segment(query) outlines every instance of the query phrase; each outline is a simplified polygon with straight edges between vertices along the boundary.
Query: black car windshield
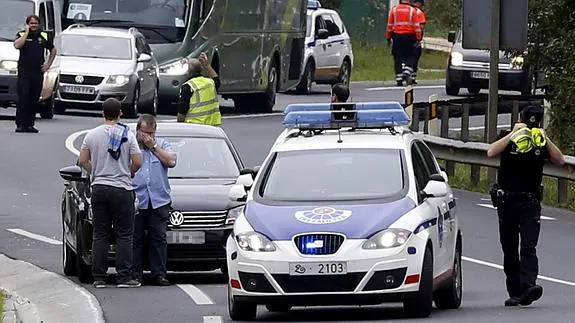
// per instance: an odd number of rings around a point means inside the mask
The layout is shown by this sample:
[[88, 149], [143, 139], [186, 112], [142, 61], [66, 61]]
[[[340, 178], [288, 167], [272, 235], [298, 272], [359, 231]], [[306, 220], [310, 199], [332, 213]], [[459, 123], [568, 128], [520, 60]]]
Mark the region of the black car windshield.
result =
[[169, 169], [168, 174], [170, 178], [236, 178], [239, 174], [239, 168], [227, 142], [223, 139], [217, 138], [187, 137], [162, 137], [170, 143], [178, 158], [176, 167]]
[[278, 153], [259, 191], [262, 198], [277, 201], [293, 201], [358, 200], [379, 199], [392, 196], [401, 191], [404, 187], [402, 156], [399, 150], [395, 149], [327, 149], [323, 150], [314, 150], [282, 152]]
[[311, 36], [312, 24], [312, 19], [311, 15], [309, 15], [307, 16], [306, 31], [306, 37], [310, 37]]
[[34, 3], [26, 0], [2, 0], [1, 5], [2, 9], [0, 11], [0, 41], [14, 41], [17, 32], [24, 30], [26, 17], [34, 13]]
[[121, 60], [130, 60], [132, 57], [132, 51], [131, 40], [128, 38], [88, 35], [77, 35], [67, 34], [57, 38], [56, 45], [59, 49], [59, 54], [62, 56], [68, 56], [92, 58], [114, 59]]
[[65, 20], [64, 25], [68, 25], [75, 22], [90, 25], [121, 27], [136, 27], [144, 34], [150, 43], [160, 43], [182, 41], [188, 22], [188, 11], [190, 0], [63, 0], [62, 7], [62, 15]]

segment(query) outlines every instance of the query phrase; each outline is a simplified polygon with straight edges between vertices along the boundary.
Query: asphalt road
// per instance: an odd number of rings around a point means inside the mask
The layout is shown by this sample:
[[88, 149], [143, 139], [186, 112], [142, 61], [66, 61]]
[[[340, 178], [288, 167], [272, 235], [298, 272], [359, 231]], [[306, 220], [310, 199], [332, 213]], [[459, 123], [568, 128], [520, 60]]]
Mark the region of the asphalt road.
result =
[[[427, 321], [482, 322], [504, 321], [509, 322], [575, 322], [575, 308], [572, 301], [575, 288], [575, 261], [572, 256], [572, 233], [575, 229], [575, 214], [546, 208], [539, 248], [541, 283], [544, 288], [544, 296], [540, 301], [527, 308], [503, 308], [503, 302], [506, 298], [503, 273], [499, 266], [502, 260], [498, 239], [496, 215], [483, 195], [457, 190], [459, 214], [464, 236], [464, 256], [463, 269], [464, 285], [463, 302], [460, 309], [449, 311], [435, 311]], [[38, 124], [41, 134], [16, 134], [10, 117], [5, 117], [0, 128], [3, 151], [0, 158], [0, 251], [10, 257], [30, 262], [61, 275], [61, 243], [60, 198], [64, 188], [57, 169], [75, 163], [75, 157], [65, 146], [66, 139], [72, 133], [97, 126], [101, 121], [97, 114], [82, 114], [57, 116], [52, 120], [40, 120]], [[89, 285], [83, 285], [100, 300], [107, 322], [119, 323], [138, 322], [228, 322], [225, 282], [218, 271], [207, 273], [178, 274], [167, 277], [177, 285], [166, 287], [144, 287], [137, 289], [94, 289]], [[257, 166], [263, 159], [276, 136], [281, 130], [281, 117], [277, 115], [262, 116], [227, 116], [223, 126], [239, 150], [246, 165]], [[339, 308], [297, 308], [286, 314], [270, 314], [262, 307], [257, 318], [262, 322], [369, 322], [391, 320], [403, 322], [401, 305], [391, 304], [382, 306]], [[383, 100], [399, 100], [404, 96], [401, 89], [366, 91], [366, 85], [353, 85], [354, 101]], [[277, 108], [282, 110], [287, 102], [327, 101], [328, 92], [307, 97], [280, 95]], [[427, 88], [417, 92], [427, 95], [442, 89]], [[80, 136], [72, 144], [79, 147]], [[28, 233], [37, 234], [36, 238], [30, 238]], [[174, 117], [162, 116], [165, 121]]]

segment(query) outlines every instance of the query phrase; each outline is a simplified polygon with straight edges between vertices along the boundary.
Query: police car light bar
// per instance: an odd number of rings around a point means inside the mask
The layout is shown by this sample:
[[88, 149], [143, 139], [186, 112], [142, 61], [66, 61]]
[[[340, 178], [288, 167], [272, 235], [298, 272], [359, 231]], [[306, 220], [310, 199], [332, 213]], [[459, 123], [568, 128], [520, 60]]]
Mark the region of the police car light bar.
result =
[[[309, 111], [331, 111], [341, 106], [341, 110], [394, 110], [403, 109], [403, 106], [399, 102], [393, 101], [386, 102], [371, 102], [349, 103], [304, 103], [292, 104], [288, 105], [284, 111], [284, 116], [292, 112]], [[351, 109], [346, 108], [351, 107]]]
[[[300, 130], [331, 129], [338, 129], [346, 127], [362, 129], [384, 128], [398, 126], [408, 126], [410, 122], [410, 118], [402, 107], [398, 109], [377, 110], [373, 109], [367, 110], [325, 111], [300, 111], [290, 112], [285, 116], [283, 124], [287, 128], [299, 128]], [[341, 118], [337, 118], [338, 115], [346, 115], [352, 115], [349, 119]]]
[[322, 7], [320, 2], [316, 0], [308, 0], [307, 8], [312, 10], [317, 9]]

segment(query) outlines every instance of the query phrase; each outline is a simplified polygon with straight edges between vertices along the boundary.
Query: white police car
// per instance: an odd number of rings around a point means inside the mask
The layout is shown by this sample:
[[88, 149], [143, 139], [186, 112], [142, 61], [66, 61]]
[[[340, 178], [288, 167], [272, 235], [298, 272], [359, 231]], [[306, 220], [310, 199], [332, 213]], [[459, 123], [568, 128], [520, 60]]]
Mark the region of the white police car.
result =
[[402, 302], [407, 315], [423, 318], [431, 314], [433, 300], [438, 308], [459, 308], [462, 296], [461, 251], [462, 237], [455, 211], [455, 200], [445, 174], [426, 144], [408, 129], [409, 118], [398, 102], [346, 104], [294, 104], [286, 107], [284, 124], [287, 128], [276, 141], [253, 182], [232, 186], [229, 195], [232, 200], [247, 200], [244, 211], [236, 221], [226, 247], [229, 278], [228, 289], [229, 313], [232, 320], [255, 320], [257, 304], [266, 304], [269, 311], [288, 311], [292, 306], [349, 305], [379, 304], [385, 302]]
[[318, 84], [333, 84], [339, 82], [349, 85], [354, 59], [350, 37], [342, 20], [337, 11], [324, 8], [322, 8], [318, 0], [309, 0], [307, 14], [307, 30], [305, 42], [305, 58], [303, 64], [299, 83], [296, 88], [297, 93], [306, 94], [311, 93], [312, 83], [315, 82]]

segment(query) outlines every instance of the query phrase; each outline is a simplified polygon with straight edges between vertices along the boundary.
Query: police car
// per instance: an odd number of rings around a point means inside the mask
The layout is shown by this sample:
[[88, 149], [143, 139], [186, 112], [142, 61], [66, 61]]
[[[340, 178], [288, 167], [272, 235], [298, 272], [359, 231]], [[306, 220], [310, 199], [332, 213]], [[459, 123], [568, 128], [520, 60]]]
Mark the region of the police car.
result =
[[345, 84], [349, 84], [354, 59], [350, 37], [347, 31], [344, 23], [337, 11], [329, 9], [322, 8], [318, 0], [309, 0], [307, 8], [307, 29], [305, 41], [305, 56], [300, 77], [300, 81], [295, 90], [301, 94], [310, 94], [313, 82], [320, 84], [334, 84], [340, 82]]
[[252, 320], [256, 318], [258, 304], [266, 304], [268, 311], [288, 311], [292, 306], [361, 305], [402, 302], [407, 316], [423, 317], [430, 316], [433, 300], [440, 309], [459, 308], [462, 296], [462, 236], [457, 217], [455, 200], [446, 173], [441, 170], [433, 154], [423, 141], [406, 127], [411, 120], [398, 102], [347, 104], [294, 104], [286, 107], [284, 120], [285, 130], [277, 139], [253, 181], [232, 186], [228, 196], [235, 201], [246, 201], [245, 208], [236, 221], [226, 246], [229, 279], [228, 286], [228, 307], [231, 320]]

